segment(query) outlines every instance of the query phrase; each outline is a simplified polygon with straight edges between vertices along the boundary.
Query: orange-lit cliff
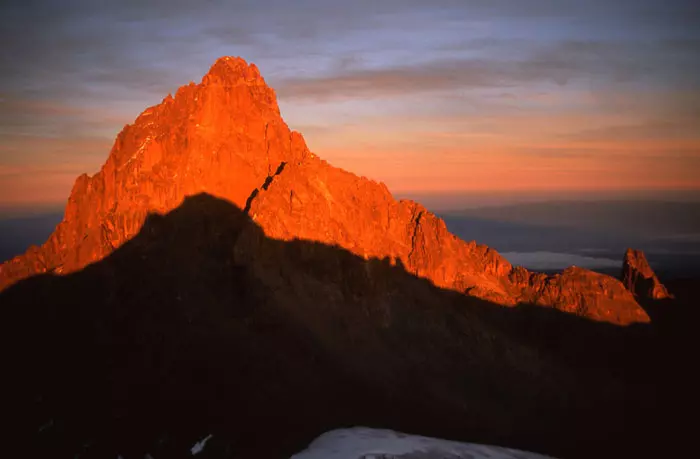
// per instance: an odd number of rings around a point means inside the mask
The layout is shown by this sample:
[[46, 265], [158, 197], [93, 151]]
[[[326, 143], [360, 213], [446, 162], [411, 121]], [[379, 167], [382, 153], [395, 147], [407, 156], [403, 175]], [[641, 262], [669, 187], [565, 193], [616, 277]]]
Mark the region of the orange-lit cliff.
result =
[[362, 257], [386, 259], [392, 264], [400, 264], [409, 272], [431, 280], [435, 285], [510, 306], [520, 303], [534, 303], [602, 321], [625, 324], [650, 320], [623, 284], [612, 277], [573, 267], [553, 276], [529, 272], [510, 263], [489, 247], [460, 240], [448, 231], [444, 222], [416, 202], [395, 200], [385, 185], [334, 167], [310, 152], [301, 134], [290, 130], [281, 117], [274, 91], [268, 87], [255, 66], [239, 58], [223, 57], [216, 62], [199, 84], [190, 83], [147, 110], [119, 134], [105, 164], [95, 176], [81, 175], [74, 184], [63, 219], [44, 246], [34, 248], [0, 266], [0, 289], [37, 273], [70, 273], [102, 259], [138, 233], [149, 213], [165, 213], [178, 207], [185, 197], [204, 192], [229, 201], [245, 211], [269, 237], [282, 240], [302, 239], [340, 246]]

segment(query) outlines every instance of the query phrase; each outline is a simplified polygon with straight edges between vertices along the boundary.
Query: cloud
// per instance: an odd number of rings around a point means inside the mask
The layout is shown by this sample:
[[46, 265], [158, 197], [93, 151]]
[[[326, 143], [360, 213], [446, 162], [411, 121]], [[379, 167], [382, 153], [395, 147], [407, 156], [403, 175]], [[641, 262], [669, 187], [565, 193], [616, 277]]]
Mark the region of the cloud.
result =
[[96, 172], [107, 157], [113, 140], [106, 138], [68, 136], [64, 137], [47, 137], [12, 135], [6, 135], [0, 145], [0, 176], [4, 179], [11, 175], [20, 175], [35, 176], [40, 183], [42, 173], [51, 172], [70, 173], [74, 177], [86, 172], [92, 173]]
[[[209, 1], [171, 0], [110, 2], [87, 0], [68, 0], [58, 3], [47, 0], [7, 1], [0, 8], [0, 40], [6, 44], [0, 52], [0, 87], [38, 97], [62, 94], [68, 97], [96, 97], [101, 93], [128, 95], [163, 94], [202, 74], [220, 50], [270, 61], [274, 71], [284, 64], [296, 78], [281, 79], [280, 92], [290, 98], [331, 97], [334, 83], [342, 97], [369, 97], [375, 94], [441, 88], [499, 86], [542, 79], [562, 84], [585, 73], [615, 74], [620, 79], [636, 78], [656, 60], [643, 58], [645, 46], [618, 46], [608, 41], [593, 43], [575, 41], [534, 50], [526, 37], [505, 37], [510, 22], [527, 24], [531, 35], [541, 21], [551, 28], [567, 17], [594, 23], [603, 19], [637, 23], [645, 21], [670, 30], [671, 18], [688, 21], [696, 10], [690, 2], [674, 2], [673, 6], [654, 0], [612, 2], [600, 0], [588, 2], [533, 0], [526, 2], [499, 0], [439, 0], [429, 5], [416, 0], [329, 2], [318, 0]], [[416, 39], [423, 44], [413, 54], [424, 57], [439, 49], [510, 52], [508, 62], [500, 62], [487, 55], [477, 59], [449, 58], [430, 63], [394, 65], [383, 56], [389, 46], [406, 47]], [[322, 75], [323, 69], [309, 71], [309, 65], [340, 52], [338, 73]], [[697, 51], [695, 37], [672, 37], [674, 43], [663, 55], [670, 56], [669, 49]], [[378, 69], [356, 69], [363, 55], [377, 51], [382, 62]], [[660, 66], [674, 71], [678, 75], [695, 75], [686, 64], [675, 70], [672, 65]], [[439, 30], [450, 25], [464, 31], [456, 36], [443, 35]], [[485, 30], [472, 37], [473, 24], [485, 24]], [[265, 75], [276, 82], [279, 77], [273, 72]], [[546, 42], [555, 42], [560, 38], [551, 36]], [[524, 57], [511, 60], [510, 54]], [[308, 72], [312, 78], [299, 75]]]
[[493, 87], [508, 86], [502, 79], [502, 72], [497, 69], [498, 64], [472, 60], [448, 60], [425, 65], [407, 66], [400, 66], [382, 69], [352, 70], [332, 75], [307, 78], [290, 78], [279, 83], [277, 91], [280, 97], [290, 99], [306, 99], [327, 100], [332, 98], [377, 97], [402, 95], [408, 93], [453, 89], [464, 87]]
[[573, 133], [562, 135], [562, 138], [579, 142], [592, 142], [596, 143], [605, 142], [618, 142], [631, 141], [638, 142], [644, 140], [657, 140], [670, 141], [676, 139], [689, 139], [697, 141], [698, 148], [700, 148], [700, 136], [697, 131], [698, 127], [697, 122], [687, 121], [657, 120], [639, 123], [599, 127], [581, 130]]
[[571, 254], [547, 252], [507, 252], [500, 254], [514, 265], [519, 265], [532, 270], [562, 270], [570, 266], [576, 266], [589, 269], [614, 268], [621, 268], [621, 261], [605, 258], [600, 258]]
[[4, 148], [30, 139], [67, 138], [79, 141], [86, 138], [112, 139], [119, 129], [134, 117], [132, 112], [123, 113], [116, 104], [106, 107], [83, 105], [61, 100], [41, 100], [9, 98], [0, 103], [0, 134]]
[[[655, 43], [651, 48], [640, 50], [640, 43], [615, 41], [564, 41], [544, 45], [526, 41], [515, 44], [509, 42], [519, 58], [488, 57], [488, 51], [481, 57], [455, 57], [375, 68], [340, 67], [333, 73], [307, 77], [295, 77], [284, 79], [277, 85], [280, 97], [294, 100], [307, 99], [326, 101], [330, 99], [391, 97], [414, 93], [436, 91], [453, 91], [459, 89], [475, 89], [508, 88], [546, 83], [562, 86], [574, 80], [587, 82], [597, 86], [609, 88], [624, 82], [644, 82], [656, 80], [663, 81], [669, 71], [668, 66], [663, 65], [668, 58], [669, 50], [674, 51], [677, 41]], [[694, 49], [686, 43], [685, 58], [677, 61], [673, 71], [695, 74], [700, 73], [700, 55], [692, 59]], [[497, 40], [489, 40], [487, 47], [499, 45]]]
[[[620, 128], [657, 120], [678, 123], [700, 111], [697, 99], [680, 98], [672, 104], [666, 96], [683, 86], [690, 94], [698, 89], [700, 31], [696, 33], [698, 2], [650, 0], [576, 0], [434, 0], [359, 0], [352, 2], [316, 0], [201, 0], [108, 1], [104, 0], [8, 0], [0, 3], [0, 144], [0, 164], [58, 160], [54, 153], [68, 154], [71, 139], [96, 138], [108, 143], [122, 125], [181, 85], [200, 78], [217, 56], [234, 53], [256, 62], [282, 99], [289, 124], [318, 126], [310, 135], [333, 137], [343, 124], [356, 123], [359, 127], [346, 136], [349, 142], [379, 143], [394, 152], [413, 142], [425, 141], [420, 151], [438, 147], [465, 148], [464, 137], [487, 130], [512, 144], [511, 129], [536, 130], [542, 126], [510, 121], [504, 115], [558, 119], [566, 112], [580, 109], [569, 102], [535, 101], [531, 95], [543, 92], [559, 94], [563, 88], [591, 89], [607, 96], [596, 105], [583, 108], [602, 117], [624, 111], [643, 113], [664, 106], [657, 117], [639, 117], [618, 122]], [[401, 141], [385, 139], [367, 127], [372, 120], [360, 118], [370, 112], [387, 112], [389, 105], [395, 113], [429, 114], [435, 118], [429, 127], [435, 137], [410, 139], [404, 132], [416, 124], [399, 126], [404, 133]], [[605, 125], [581, 125], [579, 136], [614, 136], [614, 130], [594, 132]], [[634, 108], [635, 100], [652, 86], [658, 93], [657, 102]], [[96, 156], [89, 148], [76, 148], [75, 159], [84, 154], [84, 169], [93, 170]], [[457, 125], [441, 126], [439, 116], [468, 115]], [[633, 95], [613, 107], [615, 93]]]
[[278, 94], [284, 99], [311, 99], [321, 101], [338, 98], [376, 98], [434, 91], [450, 91], [458, 89], [511, 88], [521, 84], [548, 81], [552, 83], [563, 84], [577, 75], [576, 69], [556, 62], [534, 61], [524, 61], [518, 62], [489, 59], [446, 59], [424, 63], [385, 68], [352, 70], [324, 76], [301, 78], [290, 78], [281, 81], [278, 86]]

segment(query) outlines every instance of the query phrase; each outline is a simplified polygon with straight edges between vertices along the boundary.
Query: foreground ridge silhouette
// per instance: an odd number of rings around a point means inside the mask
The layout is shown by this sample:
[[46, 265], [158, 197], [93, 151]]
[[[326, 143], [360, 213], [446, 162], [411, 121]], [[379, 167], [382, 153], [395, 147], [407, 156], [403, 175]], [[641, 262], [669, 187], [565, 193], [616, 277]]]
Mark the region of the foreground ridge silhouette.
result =
[[648, 315], [619, 280], [574, 266], [557, 275], [536, 274], [512, 265], [491, 248], [462, 240], [449, 233], [443, 221], [413, 201], [395, 201], [386, 186], [329, 165], [309, 151], [301, 134], [291, 131], [281, 118], [274, 91], [266, 85], [256, 66], [238, 58], [224, 57], [217, 60], [199, 84], [191, 83], [147, 110], [120, 132], [105, 164], [95, 176], [81, 175], [76, 181], [67, 205], [65, 216], [47, 242], [0, 266], [0, 289], [33, 275], [46, 272], [71, 273], [105, 257], [137, 234], [149, 212], [165, 213], [177, 207], [185, 197], [204, 192], [227, 200], [249, 213], [267, 235], [282, 240], [304, 239], [342, 247], [361, 257], [387, 258], [393, 263], [401, 263], [409, 271], [439, 286], [511, 307], [523, 302], [549, 307], [601, 321], [622, 324], [650, 321]]
[[651, 452], [668, 421], [669, 387], [663, 384], [675, 376], [650, 324], [621, 327], [538, 306], [504, 307], [433, 285], [389, 259], [362, 258], [340, 247], [310, 241], [273, 239], [235, 204], [201, 193], [165, 215], [149, 214], [140, 232], [102, 260], [67, 275], [46, 273], [17, 283], [1, 292], [0, 353], [4, 366], [3, 412], [8, 422], [6, 453], [27, 457], [189, 457], [191, 444], [211, 434], [207, 457], [288, 457], [325, 431], [343, 426], [368, 425], [444, 438], [513, 447], [563, 457], [618, 457]]

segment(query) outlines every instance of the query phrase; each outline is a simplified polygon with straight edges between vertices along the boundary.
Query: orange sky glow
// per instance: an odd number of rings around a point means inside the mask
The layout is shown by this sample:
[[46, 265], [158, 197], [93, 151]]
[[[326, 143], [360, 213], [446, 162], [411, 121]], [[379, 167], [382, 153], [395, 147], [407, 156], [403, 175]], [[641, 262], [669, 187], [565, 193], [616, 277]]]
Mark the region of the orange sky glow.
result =
[[20, 2], [9, 8], [0, 5], [0, 36], [7, 45], [0, 77], [0, 207], [63, 205], [77, 175], [97, 172], [106, 159], [117, 133], [147, 108], [190, 81], [199, 81], [218, 56], [237, 55], [257, 65], [268, 84], [276, 90], [282, 115], [291, 128], [303, 134], [311, 150], [332, 164], [385, 183], [395, 194], [547, 191], [554, 199], [561, 190], [600, 191], [700, 190], [700, 38], [691, 3], [672, 6], [663, 0], [498, 2], [477, 0], [465, 2], [364, 1], [338, 4], [309, 0], [297, 7], [281, 3], [269, 8], [261, 3], [221, 5], [167, 4], [168, 21], [163, 21], [163, 3], [100, 8], [88, 1], [68, 0], [75, 8], [54, 7], [47, 1], [42, 16]]

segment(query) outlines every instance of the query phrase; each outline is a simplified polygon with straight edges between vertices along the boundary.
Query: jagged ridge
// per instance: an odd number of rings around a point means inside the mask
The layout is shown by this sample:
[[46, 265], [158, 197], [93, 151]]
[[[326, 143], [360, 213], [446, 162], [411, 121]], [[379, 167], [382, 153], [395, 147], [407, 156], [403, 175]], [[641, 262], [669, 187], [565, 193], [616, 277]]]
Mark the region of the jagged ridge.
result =
[[629, 248], [626, 252], [623, 262], [622, 277], [623, 283], [628, 290], [636, 296], [643, 299], [660, 300], [674, 298], [660, 281], [649, 264], [643, 251]]
[[42, 272], [70, 273], [106, 256], [138, 232], [149, 212], [164, 213], [177, 207], [186, 197], [203, 191], [227, 200], [248, 212], [269, 237], [285, 240], [299, 238], [340, 246], [366, 258], [388, 259], [416, 275], [427, 278], [437, 285], [509, 306], [524, 302], [553, 307], [591, 318], [623, 324], [650, 320], [621, 282], [607, 276], [573, 267], [556, 276], [533, 273], [512, 265], [491, 248], [458, 239], [448, 231], [444, 222], [415, 201], [395, 201], [386, 186], [334, 167], [310, 153], [301, 134], [290, 130], [281, 118], [274, 91], [266, 85], [257, 68], [239, 58], [225, 57], [218, 59], [199, 84], [189, 83], [154, 107], [148, 108], [119, 134], [103, 168], [93, 176], [82, 175], [76, 180], [62, 221], [46, 243], [0, 266], [0, 289], [23, 278]]

